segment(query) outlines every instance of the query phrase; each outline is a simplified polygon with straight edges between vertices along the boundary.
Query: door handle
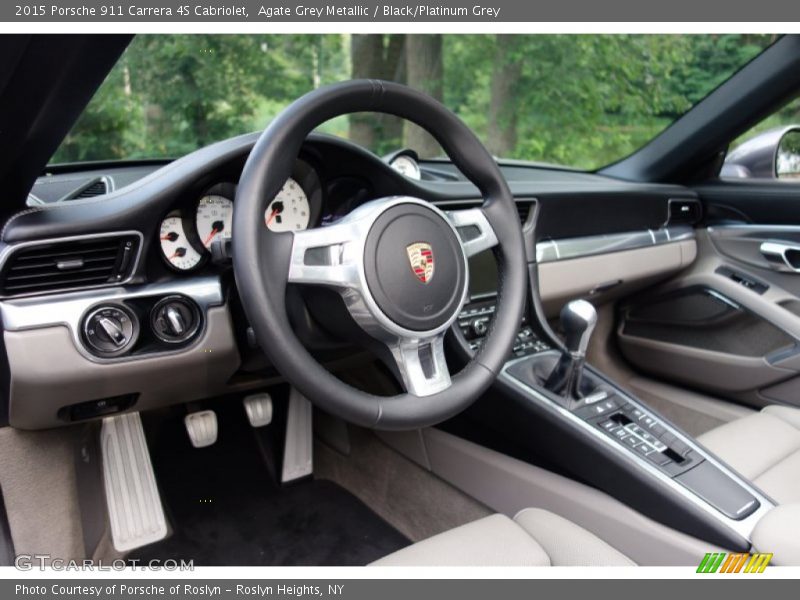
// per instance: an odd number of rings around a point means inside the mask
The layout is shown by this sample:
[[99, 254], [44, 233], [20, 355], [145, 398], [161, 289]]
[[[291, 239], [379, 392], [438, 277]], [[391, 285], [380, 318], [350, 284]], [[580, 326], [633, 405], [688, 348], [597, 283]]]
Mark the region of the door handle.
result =
[[779, 242], [772, 242], [766, 241], [761, 243], [760, 248], [760, 252], [769, 263], [772, 268], [778, 271], [787, 272], [800, 273], [800, 246]]

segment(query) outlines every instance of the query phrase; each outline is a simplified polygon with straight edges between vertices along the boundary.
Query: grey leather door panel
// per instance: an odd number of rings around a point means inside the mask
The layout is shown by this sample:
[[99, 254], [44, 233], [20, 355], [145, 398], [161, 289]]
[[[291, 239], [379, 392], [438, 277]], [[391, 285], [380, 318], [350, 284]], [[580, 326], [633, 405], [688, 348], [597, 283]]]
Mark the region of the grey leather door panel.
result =
[[[698, 259], [677, 277], [642, 296], [632, 299], [623, 310], [617, 336], [621, 350], [631, 363], [650, 374], [757, 406], [780, 402], [800, 406], [800, 273], [779, 271], [762, 255], [761, 244], [769, 240], [780, 240], [800, 246], [800, 227], [785, 226], [737, 225], [715, 227], [697, 231]], [[683, 312], [689, 322], [681, 322], [681, 310], [674, 311], [665, 322], [658, 323], [657, 312], [642, 312], [639, 307], [649, 308], [660, 301], [678, 297], [688, 290], [705, 290], [731, 304], [728, 311], [702, 313], [701, 303]], [[634, 307], [647, 317], [636, 323]], [[692, 324], [692, 314], [704, 317]], [[756, 288], [746, 283], [759, 282]]]

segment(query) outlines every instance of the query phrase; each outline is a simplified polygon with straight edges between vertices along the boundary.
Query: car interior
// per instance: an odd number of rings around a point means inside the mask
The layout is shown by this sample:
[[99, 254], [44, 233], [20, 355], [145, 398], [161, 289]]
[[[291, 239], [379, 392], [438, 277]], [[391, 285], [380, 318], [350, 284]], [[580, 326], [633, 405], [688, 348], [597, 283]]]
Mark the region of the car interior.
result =
[[[800, 172], [778, 151], [799, 129], [787, 126], [729, 154], [730, 144], [800, 93], [800, 36], [784, 35], [634, 154], [595, 172], [494, 158], [465, 123], [429, 95], [396, 82], [362, 78], [317, 88], [284, 108], [265, 130], [218, 141], [176, 159], [47, 164], [129, 42], [130, 35], [0, 37], [6, 59], [0, 66], [0, 179], [4, 187], [0, 241], [0, 489], [0, 554], [5, 565], [21, 554], [82, 561], [193, 560], [197, 565], [558, 566], [696, 566], [708, 552], [771, 552], [773, 565], [800, 565], [800, 188], [790, 175]], [[316, 130], [328, 120], [352, 113], [388, 113], [414, 122], [435, 137], [448, 157], [423, 160], [410, 148], [381, 157], [351, 141]]]

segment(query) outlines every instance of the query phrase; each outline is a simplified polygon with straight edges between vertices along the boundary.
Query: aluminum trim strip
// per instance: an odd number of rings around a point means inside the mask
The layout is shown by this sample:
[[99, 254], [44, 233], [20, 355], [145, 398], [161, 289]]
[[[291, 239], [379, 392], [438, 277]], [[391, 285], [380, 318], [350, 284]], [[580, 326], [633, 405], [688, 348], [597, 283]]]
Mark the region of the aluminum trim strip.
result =
[[537, 243], [537, 262], [544, 263], [648, 247], [681, 241], [695, 239], [694, 228], [687, 226], [675, 226], [653, 230], [644, 230], [604, 235], [548, 240]]

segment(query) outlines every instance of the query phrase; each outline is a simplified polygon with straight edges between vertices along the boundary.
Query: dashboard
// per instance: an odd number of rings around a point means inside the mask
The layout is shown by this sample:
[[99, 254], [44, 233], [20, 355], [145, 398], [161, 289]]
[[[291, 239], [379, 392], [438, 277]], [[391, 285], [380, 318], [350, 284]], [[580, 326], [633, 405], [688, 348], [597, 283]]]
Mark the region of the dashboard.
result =
[[[8, 377], [4, 420], [17, 427], [35, 429], [94, 418], [135, 407], [139, 410], [262, 388], [282, 380], [261, 351], [241, 307], [231, 264], [232, 216], [238, 180], [257, 134], [222, 141], [174, 161], [115, 163], [54, 168], [39, 179], [31, 192], [29, 207], [6, 222], [0, 244], [0, 302]], [[679, 186], [633, 184], [586, 173], [505, 163], [500, 165], [518, 202], [521, 223], [535, 249], [541, 298], [552, 315], [564, 297], [622, 292], [652, 279], [654, 263], [662, 277], [692, 261], [691, 223], [672, 223], [670, 208], [677, 201], [698, 202], [691, 191]], [[295, 231], [333, 223], [367, 200], [405, 194], [424, 199], [447, 211], [479, 206], [481, 193], [446, 160], [420, 161], [409, 151], [382, 159], [352, 143], [331, 136], [311, 134], [302, 148], [289, 178], [276, 196], [265, 200], [265, 213], [252, 216], [274, 231]], [[290, 289], [289, 319], [308, 349], [332, 370], [371, 357], [337, 334], [342, 316], [331, 296]], [[470, 350], [478, 347], [494, 308], [497, 267], [489, 251], [470, 259], [470, 298], [454, 330]], [[515, 353], [540, 350], [523, 323]], [[625, 258], [644, 249], [650, 253], [645, 264]], [[610, 280], [614, 289], [607, 293], [603, 285]]]

